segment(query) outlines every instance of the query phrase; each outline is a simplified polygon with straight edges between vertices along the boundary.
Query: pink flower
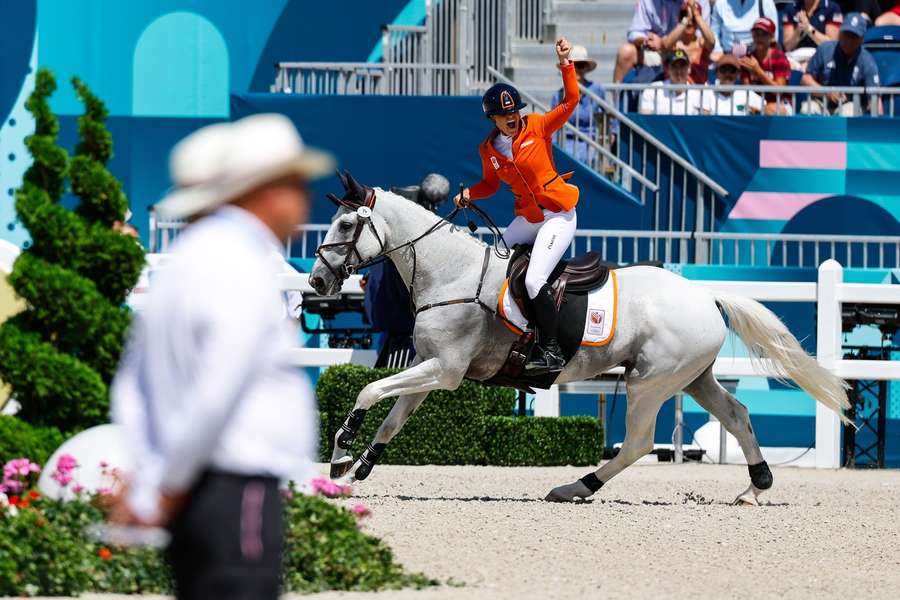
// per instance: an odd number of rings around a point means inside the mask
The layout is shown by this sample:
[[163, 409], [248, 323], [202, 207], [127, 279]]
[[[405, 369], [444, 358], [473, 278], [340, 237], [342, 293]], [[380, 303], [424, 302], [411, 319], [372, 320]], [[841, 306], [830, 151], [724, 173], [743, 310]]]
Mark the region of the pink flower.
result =
[[331, 498], [343, 496], [349, 496], [353, 489], [349, 486], [339, 484], [330, 479], [324, 478], [316, 478], [311, 481], [314, 494], [321, 494], [327, 497]]
[[79, 495], [84, 491], [84, 487], [83, 486], [79, 484], [75, 484], [72, 488], [73, 493], [77, 495]]
[[357, 503], [351, 508], [351, 512], [358, 518], [361, 519], [367, 517], [371, 515], [371, 510], [367, 507], [361, 503]]
[[2, 489], [3, 493], [9, 493], [18, 494], [23, 490], [24, 486], [22, 482], [15, 479], [5, 479], [2, 484]]
[[99, 465], [101, 469], [106, 469], [109, 465], [110, 464], [105, 461], [100, 461]]
[[101, 496], [111, 496], [113, 493], [111, 488], [107, 487], [104, 487], [97, 489], [97, 494]]
[[51, 478], [65, 488], [73, 479], [72, 472], [79, 466], [76, 459], [72, 456], [68, 454], [63, 454], [58, 458], [57, 463], [56, 470], [52, 473]]
[[63, 487], [65, 487], [71, 482], [73, 478], [71, 474], [58, 471], [55, 471], [51, 476], [52, 479], [58, 483]]

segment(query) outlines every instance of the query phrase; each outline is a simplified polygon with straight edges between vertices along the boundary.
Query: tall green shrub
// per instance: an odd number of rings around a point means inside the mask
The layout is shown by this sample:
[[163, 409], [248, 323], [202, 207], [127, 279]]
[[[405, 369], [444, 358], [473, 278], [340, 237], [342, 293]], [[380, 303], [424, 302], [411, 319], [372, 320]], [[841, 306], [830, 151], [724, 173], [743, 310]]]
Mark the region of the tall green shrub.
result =
[[[25, 140], [33, 161], [16, 196], [16, 211], [33, 239], [30, 247], [20, 255], [8, 280], [26, 304], [26, 309], [0, 327], [0, 377], [12, 387], [14, 397], [22, 406], [18, 417], [34, 424], [55, 426], [65, 431], [77, 430], [106, 421], [108, 412], [108, 387], [115, 370], [131, 316], [122, 303], [139, 276], [144, 263], [144, 251], [131, 239], [111, 229], [112, 223], [123, 219], [128, 204], [119, 182], [105, 166], [112, 155], [112, 138], [105, 125], [108, 110], [77, 77], [71, 81], [86, 110], [78, 120], [80, 141], [71, 161], [66, 150], [57, 145], [59, 122], [50, 110], [48, 99], [57, 87], [53, 76], [46, 68], [38, 71], [34, 90], [25, 105], [36, 120], [36, 132]], [[80, 202], [74, 212], [58, 204], [66, 190], [66, 177]]]

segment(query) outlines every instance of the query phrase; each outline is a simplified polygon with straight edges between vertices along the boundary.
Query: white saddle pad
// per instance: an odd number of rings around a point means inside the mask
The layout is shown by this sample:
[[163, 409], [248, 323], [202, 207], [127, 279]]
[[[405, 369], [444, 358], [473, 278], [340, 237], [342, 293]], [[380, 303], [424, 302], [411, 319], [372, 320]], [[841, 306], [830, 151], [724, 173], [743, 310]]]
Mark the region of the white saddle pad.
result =
[[[616, 326], [617, 310], [617, 290], [616, 271], [611, 271], [608, 281], [600, 288], [592, 291], [588, 294], [588, 303], [585, 319], [582, 345], [591, 346], [602, 346], [608, 344], [613, 338]], [[498, 299], [498, 312], [508, 320], [503, 322], [509, 329], [518, 335], [529, 329], [529, 324], [516, 303], [508, 293], [508, 280], [504, 280]]]

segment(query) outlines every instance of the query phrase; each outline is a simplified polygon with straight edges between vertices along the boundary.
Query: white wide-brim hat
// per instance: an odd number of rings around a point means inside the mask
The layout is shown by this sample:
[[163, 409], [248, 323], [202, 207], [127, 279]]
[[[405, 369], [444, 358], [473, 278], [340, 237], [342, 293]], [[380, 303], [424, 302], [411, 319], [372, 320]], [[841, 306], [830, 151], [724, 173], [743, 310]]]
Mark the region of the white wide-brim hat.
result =
[[154, 207], [161, 219], [183, 219], [209, 212], [240, 197], [255, 188], [286, 176], [295, 175], [310, 181], [333, 172], [335, 161], [330, 154], [304, 146], [302, 139], [289, 119], [279, 114], [258, 114], [230, 123], [216, 124], [202, 128], [177, 143], [170, 155], [170, 173], [175, 189]]
[[574, 45], [571, 50], [569, 56], [569, 60], [574, 63], [583, 62], [588, 63], [589, 65], [588, 71], [593, 71], [597, 66], [597, 62], [594, 60], [589, 58], [587, 50], [583, 45]]

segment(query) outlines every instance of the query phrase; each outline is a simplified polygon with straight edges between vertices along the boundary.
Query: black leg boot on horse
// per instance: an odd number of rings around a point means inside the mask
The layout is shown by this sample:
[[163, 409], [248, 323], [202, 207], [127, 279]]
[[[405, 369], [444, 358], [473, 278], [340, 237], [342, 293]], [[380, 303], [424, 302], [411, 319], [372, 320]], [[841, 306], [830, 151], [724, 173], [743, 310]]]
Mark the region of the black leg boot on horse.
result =
[[561, 371], [565, 366], [566, 362], [558, 342], [559, 314], [553, 293], [549, 284], [545, 284], [541, 289], [536, 297], [532, 300], [532, 304], [538, 329], [538, 344], [535, 350], [540, 354], [533, 356], [531, 362], [526, 366], [526, 370], [533, 373]]

